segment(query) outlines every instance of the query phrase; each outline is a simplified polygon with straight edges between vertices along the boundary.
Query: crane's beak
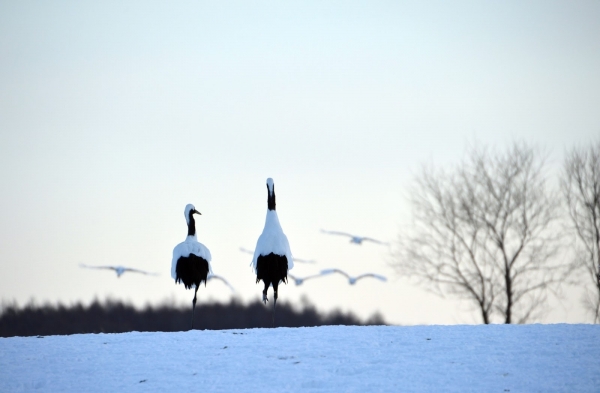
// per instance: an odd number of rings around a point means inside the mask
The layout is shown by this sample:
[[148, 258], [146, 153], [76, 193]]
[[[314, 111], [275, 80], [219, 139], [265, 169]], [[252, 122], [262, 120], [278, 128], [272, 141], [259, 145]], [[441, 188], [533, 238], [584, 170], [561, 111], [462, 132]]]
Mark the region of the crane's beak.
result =
[[192, 213], [195, 214], [201, 215], [202, 214], [198, 211], [194, 209]]

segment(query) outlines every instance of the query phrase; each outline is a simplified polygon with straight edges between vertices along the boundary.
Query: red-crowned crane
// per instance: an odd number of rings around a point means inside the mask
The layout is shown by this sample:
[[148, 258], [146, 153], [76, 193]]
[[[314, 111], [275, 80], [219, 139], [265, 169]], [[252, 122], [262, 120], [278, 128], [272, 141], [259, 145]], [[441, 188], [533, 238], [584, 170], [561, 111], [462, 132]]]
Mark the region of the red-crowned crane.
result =
[[268, 192], [267, 206], [268, 206], [265, 224], [263, 231], [258, 240], [256, 245], [252, 262], [253, 270], [256, 275], [256, 283], [262, 280], [264, 284], [263, 297], [263, 302], [267, 304], [267, 290], [271, 285], [274, 291], [272, 320], [275, 327], [275, 309], [278, 296], [278, 286], [281, 281], [287, 284], [287, 272], [293, 268], [293, 259], [288, 240], [281, 227], [276, 210], [276, 200], [273, 178], [268, 178], [266, 183]]
[[197, 241], [194, 214], [201, 215], [192, 204], [188, 204], [185, 208], [184, 213], [187, 223], [188, 229], [188, 233], [184, 242], [180, 243], [174, 248], [172, 261], [171, 274], [177, 284], [182, 282], [186, 289], [194, 288], [194, 292], [192, 316], [191, 328], [193, 329], [195, 307], [197, 299], [197, 290], [202, 282], [206, 283], [208, 274], [212, 273], [211, 262], [211, 254], [207, 247]]
[[339, 235], [343, 236], [350, 237], [350, 243], [355, 243], [353, 244], [361, 245], [363, 241], [369, 241], [377, 244], [384, 245], [389, 245], [389, 243], [383, 242], [382, 241], [367, 237], [354, 235], [348, 233], [336, 231], [330, 231], [322, 229], [321, 230], [322, 234], [323, 233], [335, 235]]
[[369, 277], [377, 279], [384, 282], [387, 281], [387, 278], [381, 275], [371, 273], [367, 273], [354, 277], [339, 269], [326, 269], [321, 271], [320, 275], [327, 275], [335, 273], [341, 274], [347, 278], [350, 285], [354, 285], [358, 280]]
[[118, 266], [91, 266], [83, 264], [78, 265], [83, 268], [98, 269], [114, 270], [118, 278], [122, 275], [127, 272], [140, 273], [140, 274], [157, 276], [159, 274], [155, 273], [152, 273], [137, 269], [116, 265]]

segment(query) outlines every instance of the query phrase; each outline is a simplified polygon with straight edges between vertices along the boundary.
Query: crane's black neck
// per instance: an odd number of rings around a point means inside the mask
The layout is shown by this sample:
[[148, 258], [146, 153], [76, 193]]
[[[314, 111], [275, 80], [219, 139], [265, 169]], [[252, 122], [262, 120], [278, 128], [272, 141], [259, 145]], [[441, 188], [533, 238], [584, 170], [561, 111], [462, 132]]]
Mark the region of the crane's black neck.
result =
[[195, 236], [196, 234], [195, 224], [195, 220], [193, 216], [193, 210], [190, 210], [188, 220], [188, 236]]
[[274, 183], [272, 193], [267, 184], [268, 192], [268, 210], [272, 210], [275, 211], [276, 209], [276, 201], [275, 196]]

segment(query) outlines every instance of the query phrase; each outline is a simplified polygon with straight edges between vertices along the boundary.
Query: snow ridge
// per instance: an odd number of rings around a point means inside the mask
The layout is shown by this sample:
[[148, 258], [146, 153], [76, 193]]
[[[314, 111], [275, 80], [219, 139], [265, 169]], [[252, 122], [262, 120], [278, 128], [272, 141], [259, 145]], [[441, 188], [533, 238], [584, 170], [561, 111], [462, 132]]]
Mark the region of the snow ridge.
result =
[[553, 325], [401, 326], [333, 326], [306, 328], [245, 329], [174, 332], [135, 332], [115, 334], [80, 334], [60, 336], [0, 338], [0, 392], [138, 392], [143, 391], [164, 392], [198, 391], [200, 386], [205, 392], [272, 391], [274, 387], [286, 392], [512, 392], [582, 392], [597, 393], [600, 385], [600, 325]]

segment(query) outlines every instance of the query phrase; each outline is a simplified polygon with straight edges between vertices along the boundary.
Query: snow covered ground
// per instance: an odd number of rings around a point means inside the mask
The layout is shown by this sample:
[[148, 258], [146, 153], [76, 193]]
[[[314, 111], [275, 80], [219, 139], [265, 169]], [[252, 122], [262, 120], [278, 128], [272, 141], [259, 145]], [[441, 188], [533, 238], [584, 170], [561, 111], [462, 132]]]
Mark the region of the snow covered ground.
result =
[[92, 334], [86, 335], [0, 338], [0, 392], [32, 391], [110, 392], [115, 391], [204, 391], [209, 392], [268, 391], [365, 391], [547, 392], [600, 392], [600, 325], [554, 325], [402, 326], [289, 328], [157, 333]]

